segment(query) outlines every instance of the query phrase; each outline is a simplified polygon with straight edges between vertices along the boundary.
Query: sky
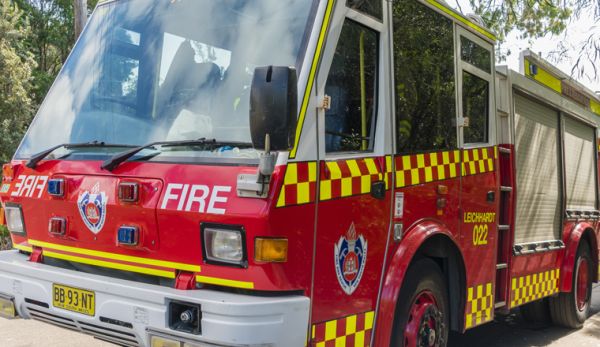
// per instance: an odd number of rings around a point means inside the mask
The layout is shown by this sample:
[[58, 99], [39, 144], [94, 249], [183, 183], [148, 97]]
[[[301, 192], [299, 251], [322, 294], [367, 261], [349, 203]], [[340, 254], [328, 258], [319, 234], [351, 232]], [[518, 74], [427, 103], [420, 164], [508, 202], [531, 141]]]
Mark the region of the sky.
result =
[[[600, 30], [593, 18], [593, 10], [582, 14], [579, 18], [568, 23], [566, 32], [558, 36], [548, 35], [539, 39], [535, 39], [531, 43], [527, 40], [519, 39], [519, 33], [515, 31], [508, 35], [507, 39], [503, 46], [504, 49], [509, 49], [512, 54], [508, 56], [506, 60], [498, 64], [500, 65], [507, 65], [514, 70], [519, 71], [519, 53], [527, 48], [540, 55], [545, 59], [549, 60], [551, 64], [559, 68], [569, 76], [571, 73], [571, 69], [574, 64], [577, 53], [577, 48], [592, 30]], [[558, 49], [558, 45], [560, 41], [567, 42], [569, 46], [568, 57], [559, 61], [552, 60], [549, 56], [550, 53]], [[600, 80], [595, 80], [584, 77], [580, 78], [573, 76], [581, 83], [593, 91], [600, 91]], [[449, 4], [456, 7], [457, 1], [461, 6], [464, 13], [468, 13], [469, 5], [468, 0], [449, 0]], [[586, 66], [590, 72], [592, 67]]]

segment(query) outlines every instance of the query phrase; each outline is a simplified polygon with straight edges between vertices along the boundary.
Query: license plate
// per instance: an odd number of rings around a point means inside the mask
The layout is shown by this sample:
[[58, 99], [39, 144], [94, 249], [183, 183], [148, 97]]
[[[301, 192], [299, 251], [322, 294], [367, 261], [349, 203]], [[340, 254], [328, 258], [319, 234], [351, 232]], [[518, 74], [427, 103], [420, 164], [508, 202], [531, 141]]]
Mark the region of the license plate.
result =
[[59, 308], [86, 315], [93, 316], [95, 315], [95, 293], [91, 291], [55, 284], [53, 286], [53, 306]]

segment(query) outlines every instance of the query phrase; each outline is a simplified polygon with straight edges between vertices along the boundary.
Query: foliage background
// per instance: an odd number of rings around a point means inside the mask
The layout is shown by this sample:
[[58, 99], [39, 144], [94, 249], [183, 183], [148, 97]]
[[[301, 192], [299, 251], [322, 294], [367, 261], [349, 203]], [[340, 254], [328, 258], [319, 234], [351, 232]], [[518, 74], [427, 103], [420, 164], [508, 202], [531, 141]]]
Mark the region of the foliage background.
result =
[[[82, 0], [0, 0], [0, 84], [0, 163], [9, 161], [32, 118], [68, 55], [75, 41], [73, 12], [74, 2]], [[498, 55], [500, 59], [511, 53], [504, 48], [503, 41], [509, 33], [517, 31], [521, 38], [533, 40], [548, 34], [556, 35], [557, 41], [555, 60], [564, 58], [568, 54], [577, 55], [571, 72], [574, 77], [590, 76], [596, 79], [600, 78], [600, 69], [596, 66], [600, 58], [600, 26], [591, 27], [588, 36], [581, 39], [581, 44], [575, 47], [568, 40], [559, 38], [569, 24], [577, 20], [582, 13], [593, 13], [596, 21], [600, 20], [600, 0], [455, 0], [448, 2], [464, 13], [473, 12], [480, 15], [486, 25], [499, 35]], [[378, 0], [352, 0], [354, 5], [359, 8]], [[89, 14], [99, 0], [87, 0]], [[417, 0], [394, 0], [400, 2]], [[592, 66], [584, 71], [584, 66]]]
[[[0, 147], [0, 164], [10, 160], [30, 122], [75, 42], [73, 12], [73, 0], [0, 0], [0, 77]], [[88, 11], [91, 12], [98, 0], [88, 0]]]

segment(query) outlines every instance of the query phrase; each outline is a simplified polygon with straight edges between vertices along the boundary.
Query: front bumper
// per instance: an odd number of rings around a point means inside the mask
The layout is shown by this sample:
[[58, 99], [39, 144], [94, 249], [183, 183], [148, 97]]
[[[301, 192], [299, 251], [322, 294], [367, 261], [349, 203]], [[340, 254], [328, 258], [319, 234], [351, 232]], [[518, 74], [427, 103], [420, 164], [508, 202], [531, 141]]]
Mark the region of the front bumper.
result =
[[[163, 333], [190, 341], [202, 342], [209, 346], [306, 346], [309, 313], [309, 299], [303, 296], [263, 297], [226, 293], [210, 290], [183, 291], [170, 288], [116, 279], [73, 271], [30, 262], [26, 256], [15, 251], [0, 252], [0, 293], [14, 297], [17, 310], [20, 316], [27, 319], [35, 319], [85, 333], [120, 345], [149, 346], [149, 331]], [[53, 283], [94, 291], [96, 295], [96, 316], [91, 317], [52, 307], [52, 287]], [[200, 305], [202, 313], [201, 325], [202, 331], [201, 336], [177, 332], [169, 329], [167, 323], [167, 306], [171, 299]]]

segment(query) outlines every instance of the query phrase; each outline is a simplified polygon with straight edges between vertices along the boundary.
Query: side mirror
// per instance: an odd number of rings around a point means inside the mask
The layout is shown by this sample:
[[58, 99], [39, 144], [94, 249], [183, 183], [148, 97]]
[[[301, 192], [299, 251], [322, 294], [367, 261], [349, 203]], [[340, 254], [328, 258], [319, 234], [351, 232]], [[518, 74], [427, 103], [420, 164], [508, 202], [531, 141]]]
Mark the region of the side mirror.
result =
[[297, 121], [297, 75], [294, 67], [269, 66], [267, 67], [259, 67], [255, 69], [250, 95], [250, 128], [252, 141], [254, 148], [264, 149], [266, 134], [270, 139], [270, 149], [276, 151], [286, 151], [291, 149], [294, 144]]

